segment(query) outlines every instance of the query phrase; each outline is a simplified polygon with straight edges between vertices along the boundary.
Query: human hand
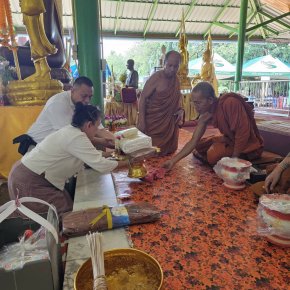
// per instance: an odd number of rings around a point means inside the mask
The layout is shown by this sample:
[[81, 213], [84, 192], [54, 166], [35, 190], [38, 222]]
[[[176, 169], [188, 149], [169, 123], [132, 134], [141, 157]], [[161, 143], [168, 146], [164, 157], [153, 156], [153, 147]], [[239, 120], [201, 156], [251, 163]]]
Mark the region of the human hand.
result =
[[129, 167], [130, 165], [129, 161], [127, 160], [121, 160], [123, 161], [118, 161], [118, 165], [117, 168], [124, 167]]
[[103, 151], [102, 154], [103, 157], [107, 158], [112, 156], [112, 152], [107, 152]]
[[167, 160], [162, 166], [166, 171], [167, 173], [169, 171], [174, 167], [175, 163], [171, 160]]
[[174, 122], [180, 126], [184, 124], [183, 123], [184, 111], [182, 110], [177, 111], [174, 115], [176, 116], [176, 121]]
[[115, 147], [115, 140], [113, 139], [108, 138], [104, 138], [104, 146], [108, 148], [114, 149]]
[[198, 123], [203, 123], [207, 124], [210, 119], [212, 118], [212, 114], [208, 112], [201, 114], [198, 119]]
[[96, 147], [96, 145], [100, 145], [108, 148], [114, 149], [115, 147], [115, 140], [108, 138], [103, 138], [95, 137], [93, 143]]
[[272, 192], [277, 184], [281, 176], [282, 171], [277, 167], [276, 169], [269, 174], [265, 181], [265, 189], [268, 194]]

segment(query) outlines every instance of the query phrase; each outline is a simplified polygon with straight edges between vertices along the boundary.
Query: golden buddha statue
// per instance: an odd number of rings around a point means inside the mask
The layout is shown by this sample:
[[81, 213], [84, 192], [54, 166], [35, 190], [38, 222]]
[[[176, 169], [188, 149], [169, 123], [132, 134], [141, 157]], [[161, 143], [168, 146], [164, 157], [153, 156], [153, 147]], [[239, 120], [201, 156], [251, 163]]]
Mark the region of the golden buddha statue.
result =
[[181, 27], [180, 30], [179, 47], [179, 51], [181, 55], [181, 61], [178, 72], [178, 76], [180, 81], [181, 89], [190, 89], [190, 81], [188, 75], [189, 70], [188, 69], [189, 58], [189, 54], [187, 50], [188, 40], [186, 36], [185, 31], [184, 15], [182, 15]]
[[63, 90], [63, 86], [60, 81], [51, 79], [50, 71], [51, 70], [47, 62], [47, 56], [57, 53], [57, 48], [49, 42], [45, 33], [43, 19], [43, 14], [45, 11], [43, 0], [20, 0], [21, 11], [23, 14], [23, 22], [26, 27], [30, 39], [31, 49], [31, 57], [34, 63], [35, 73], [23, 80], [13, 81], [8, 84], [8, 97], [13, 105], [35, 105], [44, 104], [48, 98], [57, 93]]
[[192, 87], [194, 87], [197, 83], [201, 81], [205, 81], [211, 83], [215, 91], [217, 97], [218, 95], [218, 84], [217, 79], [215, 73], [215, 69], [213, 61], [213, 57], [212, 44], [211, 37], [209, 34], [207, 45], [207, 49], [204, 51], [202, 59], [203, 61], [201, 69], [201, 73], [196, 75], [193, 79], [191, 83]]

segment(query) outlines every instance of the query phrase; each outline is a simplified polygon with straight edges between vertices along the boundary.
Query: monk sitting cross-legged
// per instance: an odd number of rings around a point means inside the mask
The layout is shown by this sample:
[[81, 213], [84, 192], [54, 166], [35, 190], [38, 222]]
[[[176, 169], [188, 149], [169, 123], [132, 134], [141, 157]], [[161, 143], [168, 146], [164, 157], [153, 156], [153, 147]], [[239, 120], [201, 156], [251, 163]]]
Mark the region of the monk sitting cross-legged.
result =
[[[208, 82], [200, 82], [192, 89], [192, 100], [198, 113], [200, 114], [197, 127], [195, 130], [191, 139], [176, 156], [166, 162], [163, 166], [170, 171], [174, 164], [192, 152], [200, 158], [211, 165], [216, 164], [222, 157], [237, 157], [249, 160], [253, 160], [260, 157], [263, 149], [263, 140], [260, 135], [255, 122], [252, 109], [241, 96], [235, 93], [228, 93], [223, 95], [217, 99], [213, 88]], [[214, 127], [218, 128], [222, 135], [200, 139], [205, 132], [207, 125], [211, 122]]]
[[179, 53], [175, 51], [169, 51], [165, 57], [165, 64], [164, 69], [156, 72], [147, 80], [141, 95], [139, 105], [139, 113], [137, 126], [139, 130], [151, 137], [153, 145], [159, 147], [162, 155], [170, 154], [176, 151], [178, 144], [179, 127], [182, 123], [184, 111], [180, 106], [181, 100], [180, 86], [177, 74], [181, 58]]

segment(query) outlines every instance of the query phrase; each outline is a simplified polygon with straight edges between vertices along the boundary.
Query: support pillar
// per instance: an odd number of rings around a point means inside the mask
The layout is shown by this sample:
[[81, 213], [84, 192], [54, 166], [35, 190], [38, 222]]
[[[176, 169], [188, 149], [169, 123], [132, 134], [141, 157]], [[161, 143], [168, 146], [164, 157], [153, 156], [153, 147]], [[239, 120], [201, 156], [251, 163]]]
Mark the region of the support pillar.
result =
[[73, 0], [73, 10], [76, 35], [78, 66], [80, 76], [85, 76], [91, 79], [94, 85], [94, 95], [91, 102], [95, 105], [98, 105], [103, 112], [104, 105], [102, 90], [102, 81], [101, 60], [100, 37], [100, 29], [99, 8], [97, 0]]
[[242, 75], [242, 71], [243, 61], [244, 51], [245, 37], [247, 21], [247, 16], [248, 0], [241, 0], [240, 14], [239, 29], [238, 37], [237, 60], [236, 70], [235, 77], [235, 91], [239, 91], [239, 82], [241, 81]]

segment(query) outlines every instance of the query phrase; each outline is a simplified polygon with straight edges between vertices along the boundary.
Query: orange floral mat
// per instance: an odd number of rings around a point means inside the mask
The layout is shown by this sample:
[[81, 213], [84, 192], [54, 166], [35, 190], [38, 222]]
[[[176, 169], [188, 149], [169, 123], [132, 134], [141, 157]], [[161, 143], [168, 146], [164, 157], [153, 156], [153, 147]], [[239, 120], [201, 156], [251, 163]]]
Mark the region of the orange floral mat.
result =
[[[184, 289], [205, 289], [209, 290], [226, 289], [287, 289], [290, 284], [290, 251], [270, 244], [262, 237], [258, 236], [255, 231], [255, 222], [258, 199], [254, 194], [247, 189], [240, 191], [235, 191], [225, 188], [220, 180], [209, 167], [202, 165], [190, 155], [178, 163], [173, 170], [162, 179], [156, 181], [152, 184], [128, 178], [126, 169], [113, 173], [117, 194], [129, 189], [132, 193], [132, 202], [146, 201], [157, 206], [161, 213], [161, 220], [155, 223], [130, 226], [129, 231], [134, 247], [150, 254], [158, 260], [164, 272], [164, 282], [163, 289], [179, 290]], [[191, 138], [191, 133], [181, 129], [179, 140], [179, 150]], [[158, 168], [168, 157], [156, 158], [147, 161], [147, 168]]]

